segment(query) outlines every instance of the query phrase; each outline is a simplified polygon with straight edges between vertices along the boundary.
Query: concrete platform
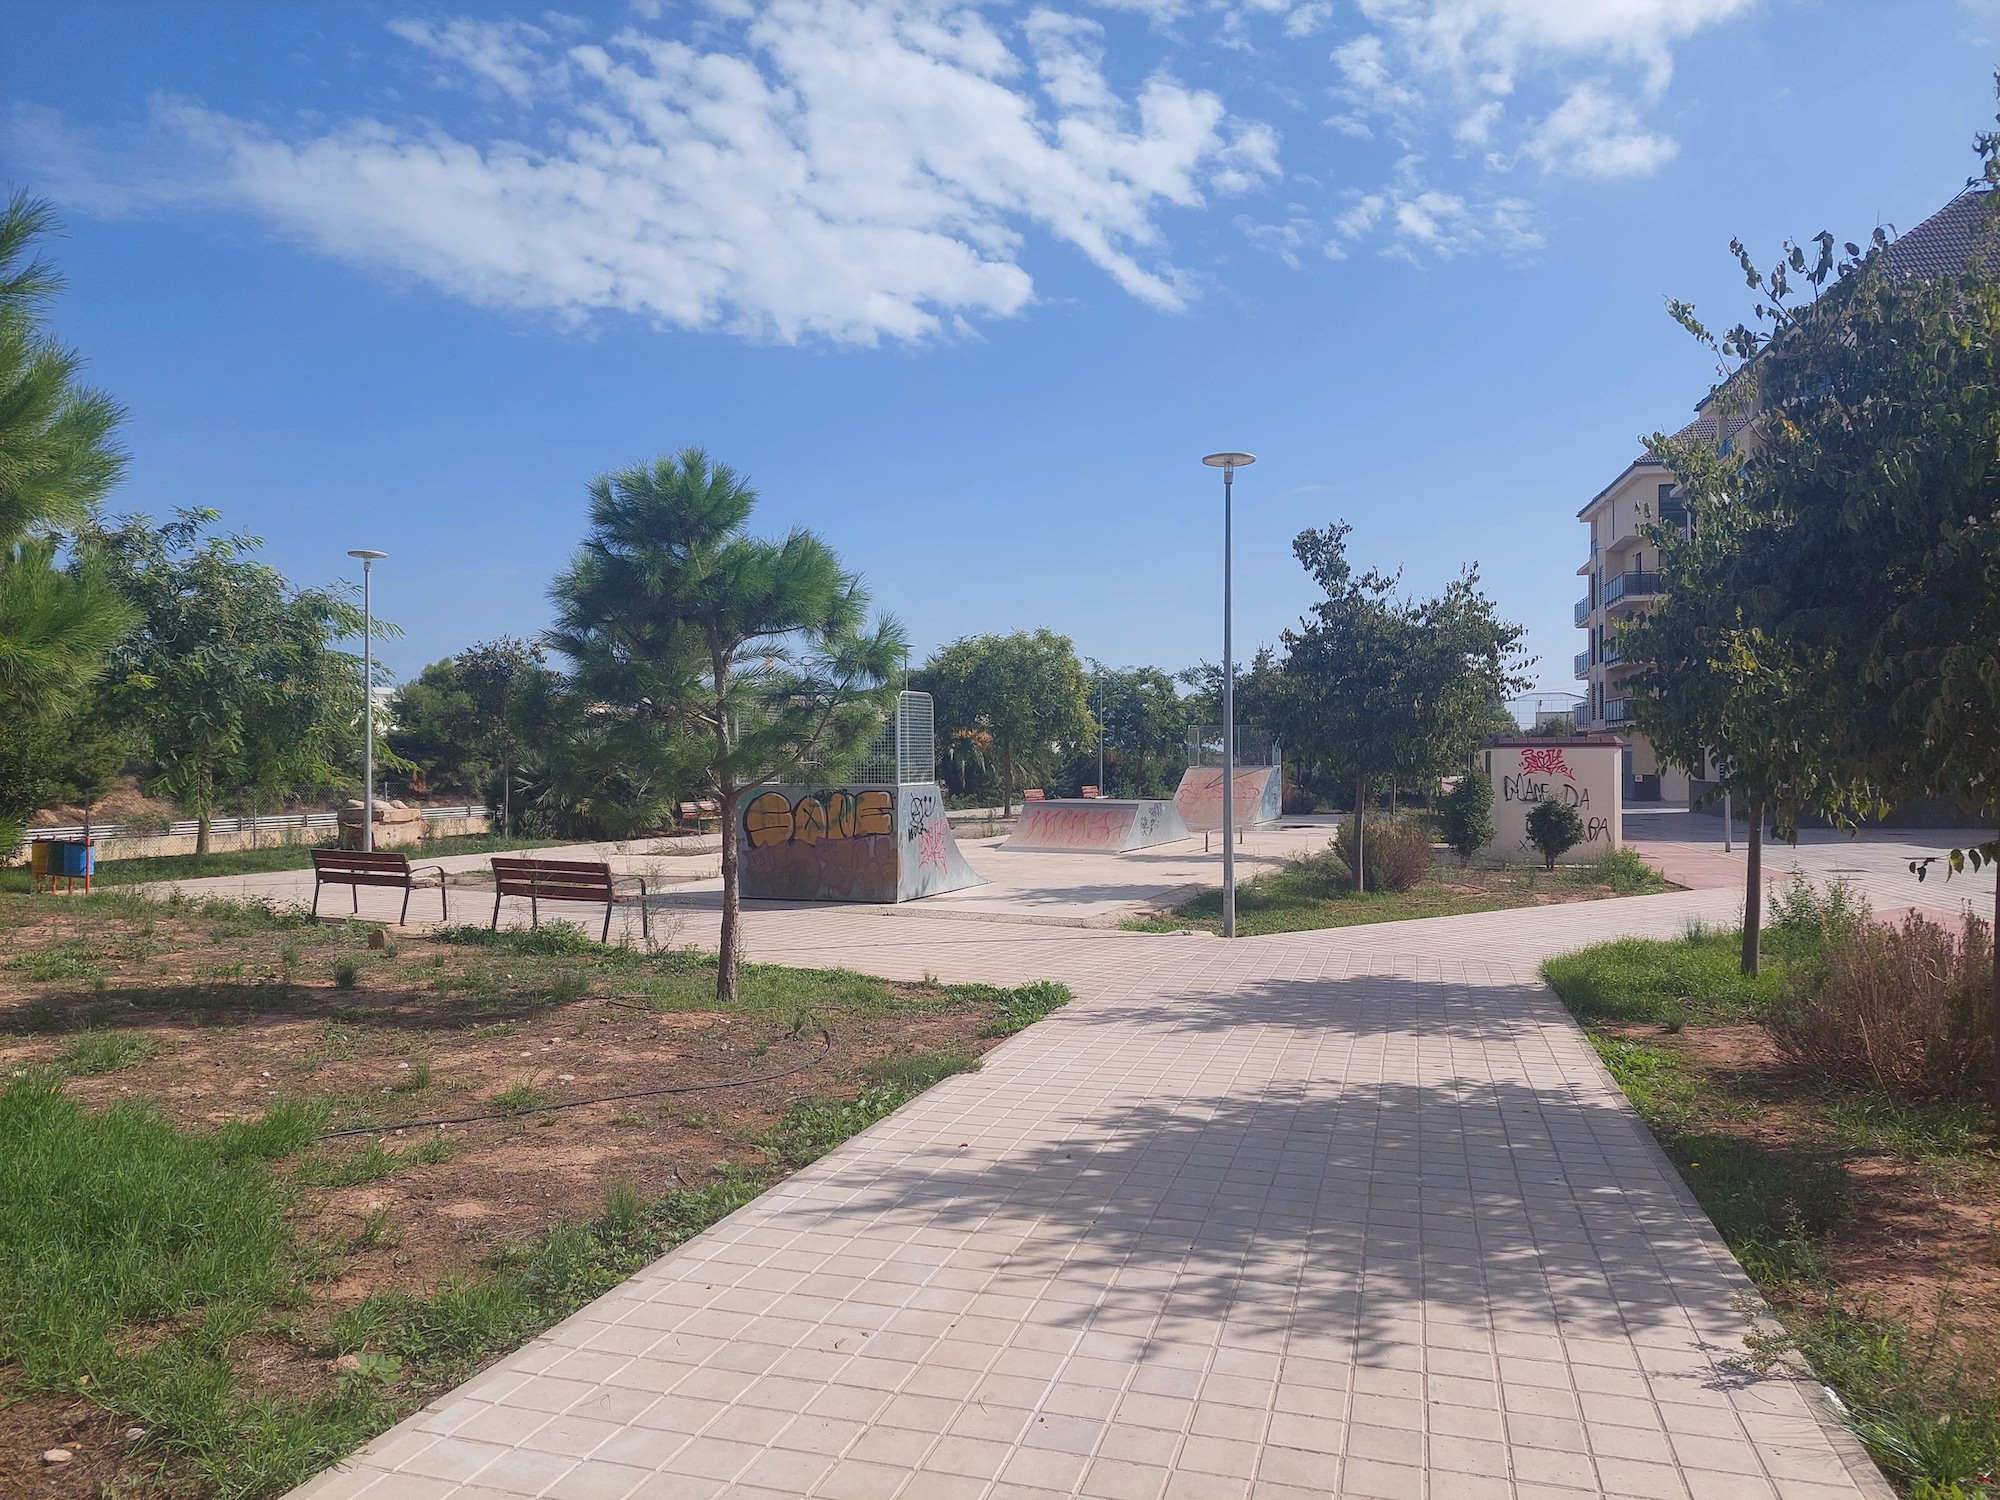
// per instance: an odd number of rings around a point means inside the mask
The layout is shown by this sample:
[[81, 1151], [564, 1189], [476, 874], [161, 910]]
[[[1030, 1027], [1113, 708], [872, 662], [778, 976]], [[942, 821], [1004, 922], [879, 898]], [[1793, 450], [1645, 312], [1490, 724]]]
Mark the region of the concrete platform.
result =
[[1189, 837], [1189, 829], [1170, 800], [1084, 799], [1055, 799], [1025, 804], [1007, 848], [1025, 850], [1085, 850], [1097, 852], [1124, 852], [1178, 842]]

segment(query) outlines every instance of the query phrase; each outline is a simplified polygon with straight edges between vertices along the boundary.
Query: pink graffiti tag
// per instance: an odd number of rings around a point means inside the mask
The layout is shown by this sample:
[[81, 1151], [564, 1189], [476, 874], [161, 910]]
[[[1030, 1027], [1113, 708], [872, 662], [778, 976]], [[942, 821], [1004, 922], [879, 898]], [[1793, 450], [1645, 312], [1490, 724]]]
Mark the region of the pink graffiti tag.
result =
[[933, 867], [941, 871], [948, 870], [947, 840], [950, 836], [950, 824], [942, 818], [930, 825], [919, 836], [919, 868]]
[[1560, 774], [1574, 782], [1575, 778], [1565, 762], [1562, 749], [1558, 747], [1541, 748], [1523, 748], [1521, 752], [1521, 770], [1523, 775], [1538, 774]]

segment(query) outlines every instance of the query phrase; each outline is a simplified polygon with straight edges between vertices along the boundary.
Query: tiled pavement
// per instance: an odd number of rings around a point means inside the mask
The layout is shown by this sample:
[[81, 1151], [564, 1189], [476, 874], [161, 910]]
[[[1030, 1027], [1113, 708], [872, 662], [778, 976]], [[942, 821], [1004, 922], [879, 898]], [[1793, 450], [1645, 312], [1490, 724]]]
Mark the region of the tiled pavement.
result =
[[795, 1496], [1021, 1500], [1031, 1497], [1615, 1496], [1827, 1500], [1889, 1491], [1815, 1409], [1815, 1386], [1740, 1367], [1745, 1279], [1536, 972], [1542, 955], [1620, 932], [1676, 933], [1690, 915], [1725, 918], [1735, 895], [1718, 890], [1223, 943], [854, 908], [765, 909], [749, 917], [750, 948], [761, 960], [845, 964], [895, 977], [1065, 980], [1079, 1001], [990, 1054], [982, 1071], [950, 1079], [304, 1487], [311, 1500], [666, 1500]]

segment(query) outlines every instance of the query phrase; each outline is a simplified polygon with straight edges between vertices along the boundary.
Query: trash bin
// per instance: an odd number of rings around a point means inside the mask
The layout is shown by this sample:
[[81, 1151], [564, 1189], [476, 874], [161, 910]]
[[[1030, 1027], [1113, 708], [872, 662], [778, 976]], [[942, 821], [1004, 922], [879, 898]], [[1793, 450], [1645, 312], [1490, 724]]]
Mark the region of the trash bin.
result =
[[68, 881], [68, 889], [73, 890], [76, 878], [83, 878], [85, 892], [89, 893], [91, 877], [94, 873], [94, 848], [89, 840], [36, 840], [31, 850], [31, 869], [38, 891], [41, 878], [47, 876], [53, 892], [55, 879], [63, 878]]

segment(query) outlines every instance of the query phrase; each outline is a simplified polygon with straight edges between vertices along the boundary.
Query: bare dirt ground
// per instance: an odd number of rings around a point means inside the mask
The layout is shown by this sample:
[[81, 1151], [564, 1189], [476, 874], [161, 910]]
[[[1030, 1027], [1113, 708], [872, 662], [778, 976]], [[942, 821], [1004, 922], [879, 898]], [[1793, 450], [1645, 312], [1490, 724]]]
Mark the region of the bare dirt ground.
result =
[[[310, 924], [230, 906], [166, 906], [109, 896], [82, 903], [0, 896], [0, 1082], [41, 1066], [67, 1070], [67, 1091], [92, 1108], [142, 1100], [189, 1130], [257, 1116], [278, 1098], [321, 1105], [334, 1136], [275, 1166], [292, 1181], [295, 1237], [329, 1267], [313, 1284], [295, 1337], [252, 1338], [236, 1358], [247, 1380], [306, 1393], [336, 1380], [311, 1335], [343, 1307], [388, 1288], [419, 1294], [568, 1218], [591, 1217], [615, 1182], [653, 1198], [675, 1188], [698, 1189], [728, 1170], [773, 1171], [773, 1131], [800, 1100], [853, 1098], [866, 1084], [954, 1057], [960, 1067], [991, 1046], [999, 1005], [990, 994], [788, 970], [747, 970], [742, 1003], [726, 1014], [713, 1005], [714, 969], [693, 955], [645, 954], [570, 942], [570, 951], [538, 953], [436, 937], [388, 936], [369, 924]], [[125, 1436], [129, 1424], [78, 1398], [10, 1395], [10, 1371], [0, 1363], [0, 1493], [97, 1500], [172, 1492]], [[40, 1456], [53, 1446], [71, 1449], [71, 1463], [50, 1467]]]

